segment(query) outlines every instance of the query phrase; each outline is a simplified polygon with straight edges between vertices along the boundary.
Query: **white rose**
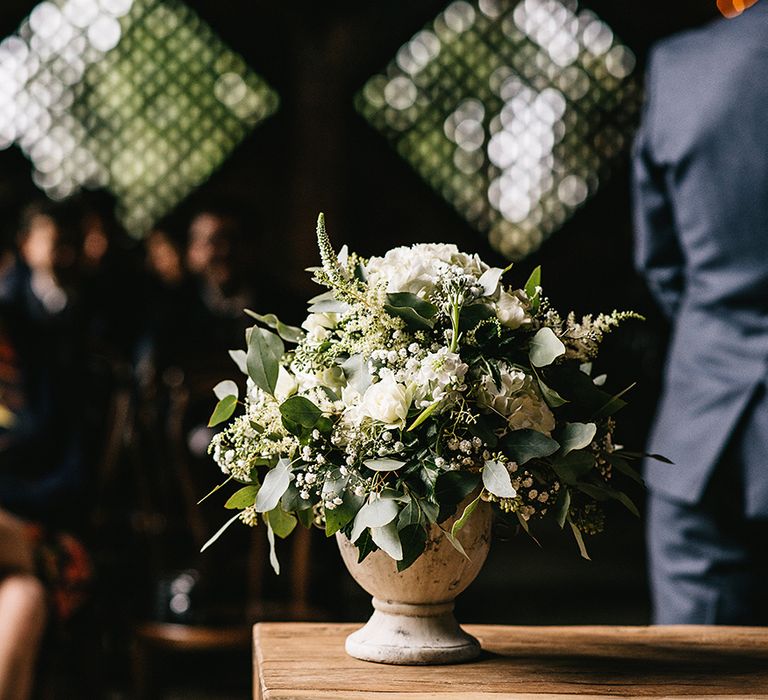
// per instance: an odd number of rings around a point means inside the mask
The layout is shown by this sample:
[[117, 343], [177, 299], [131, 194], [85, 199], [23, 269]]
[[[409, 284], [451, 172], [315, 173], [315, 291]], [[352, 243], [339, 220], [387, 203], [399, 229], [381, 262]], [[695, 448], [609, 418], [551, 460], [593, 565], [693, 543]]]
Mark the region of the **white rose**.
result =
[[529, 323], [530, 319], [520, 298], [514, 294], [502, 291], [495, 305], [496, 314], [501, 324], [513, 330], [524, 324]]
[[391, 427], [404, 427], [412, 397], [412, 392], [408, 390], [402, 385], [396, 382], [392, 375], [387, 375], [384, 379], [370, 386], [363, 396], [360, 405], [361, 414], [386, 424]]
[[281, 403], [296, 392], [297, 388], [297, 383], [293, 375], [287, 371], [284, 367], [280, 366], [274, 394], [276, 399]]
[[307, 337], [309, 341], [319, 344], [326, 339], [330, 335], [329, 330], [335, 328], [338, 321], [337, 314], [333, 313], [311, 313], [301, 325], [301, 328], [307, 331]]

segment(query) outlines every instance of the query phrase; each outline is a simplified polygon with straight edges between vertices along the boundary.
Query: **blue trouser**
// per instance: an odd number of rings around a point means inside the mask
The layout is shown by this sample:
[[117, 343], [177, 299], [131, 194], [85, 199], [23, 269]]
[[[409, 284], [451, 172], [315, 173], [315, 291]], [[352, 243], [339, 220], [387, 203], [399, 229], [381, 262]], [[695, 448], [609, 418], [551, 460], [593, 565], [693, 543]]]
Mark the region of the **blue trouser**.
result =
[[768, 625], [768, 527], [763, 523], [753, 523], [702, 507], [674, 502], [657, 495], [650, 495], [648, 507], [647, 535], [654, 624], [709, 624]]

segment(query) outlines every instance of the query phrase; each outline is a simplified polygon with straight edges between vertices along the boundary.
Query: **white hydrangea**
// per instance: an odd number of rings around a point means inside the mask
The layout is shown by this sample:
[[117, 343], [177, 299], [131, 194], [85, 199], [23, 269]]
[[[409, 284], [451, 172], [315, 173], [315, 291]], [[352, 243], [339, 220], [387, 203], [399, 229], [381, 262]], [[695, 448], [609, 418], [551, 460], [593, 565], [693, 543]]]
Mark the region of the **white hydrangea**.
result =
[[478, 406], [487, 408], [505, 417], [511, 430], [529, 428], [549, 435], [555, 426], [555, 418], [540, 393], [535, 377], [518, 369], [503, 365], [499, 367], [501, 387], [497, 387], [493, 379], [489, 374], [482, 377], [477, 395]]
[[467, 273], [478, 277], [488, 267], [476, 256], [471, 256], [460, 252], [454, 244], [418, 244], [410, 247], [398, 247], [389, 251], [382, 257], [372, 257], [366, 266], [366, 271], [370, 283], [384, 285], [387, 292], [408, 292], [422, 296], [429, 296], [434, 289], [438, 278], [438, 263], [460, 266]]

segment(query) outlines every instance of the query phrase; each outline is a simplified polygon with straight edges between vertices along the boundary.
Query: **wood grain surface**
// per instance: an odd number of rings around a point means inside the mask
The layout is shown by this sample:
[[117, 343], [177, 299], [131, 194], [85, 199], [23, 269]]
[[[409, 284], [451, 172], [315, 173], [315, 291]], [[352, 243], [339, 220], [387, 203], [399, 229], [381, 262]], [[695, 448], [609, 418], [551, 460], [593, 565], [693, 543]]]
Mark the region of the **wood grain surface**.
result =
[[390, 666], [362, 662], [345, 655], [343, 639], [360, 625], [305, 623], [261, 623], [254, 627], [254, 691], [256, 700], [306, 700], [311, 699], [358, 700], [425, 700], [429, 699], [472, 700], [541, 698], [654, 697], [721, 698], [753, 697], [768, 698], [768, 628], [688, 626], [664, 627], [525, 627], [466, 625], [465, 629], [479, 639], [485, 652], [479, 660], [461, 665], [422, 667]]

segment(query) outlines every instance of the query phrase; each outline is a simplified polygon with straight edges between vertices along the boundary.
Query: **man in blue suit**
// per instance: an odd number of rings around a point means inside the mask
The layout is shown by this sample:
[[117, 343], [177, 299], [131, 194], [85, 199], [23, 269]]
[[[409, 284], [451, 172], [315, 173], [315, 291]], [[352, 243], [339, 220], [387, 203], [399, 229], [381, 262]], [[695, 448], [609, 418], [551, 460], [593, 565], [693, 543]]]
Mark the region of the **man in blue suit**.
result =
[[649, 558], [655, 623], [768, 624], [768, 317], [768, 0], [763, 0], [735, 20], [718, 20], [704, 27], [672, 37], [656, 45], [650, 54], [645, 115], [635, 146], [634, 169], [636, 264], [672, 326], [663, 390], [648, 449], [669, 457], [676, 464], [647, 463], [645, 472], [650, 493], [648, 515]]

